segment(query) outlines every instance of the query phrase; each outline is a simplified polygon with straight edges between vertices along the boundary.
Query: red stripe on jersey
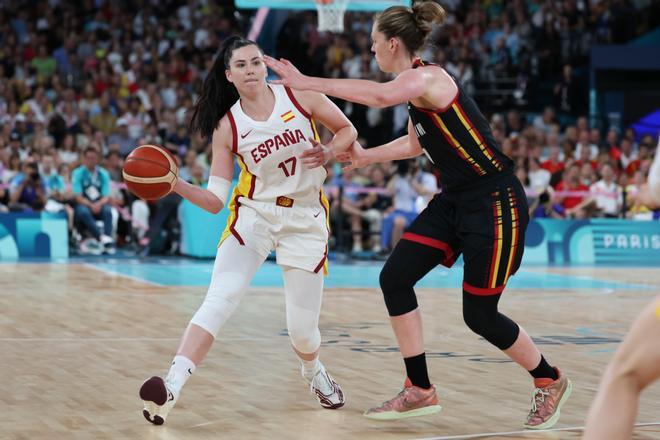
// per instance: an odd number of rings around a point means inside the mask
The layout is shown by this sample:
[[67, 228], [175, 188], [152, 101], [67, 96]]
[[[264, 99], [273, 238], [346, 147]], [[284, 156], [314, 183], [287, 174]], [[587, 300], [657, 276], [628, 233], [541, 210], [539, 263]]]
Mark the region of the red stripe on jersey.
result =
[[240, 196], [241, 195], [236, 195], [234, 199], [234, 207], [235, 209], [234, 214], [234, 218], [229, 228], [231, 233], [233, 234], [238, 241], [240, 245], [244, 245], [245, 244], [242, 238], [238, 233], [235, 228], [237, 221], [239, 213], [240, 202], [238, 200]]
[[291, 101], [298, 110], [302, 115], [309, 119], [311, 118], [311, 116], [300, 104], [295, 97], [293, 93], [290, 88], [285, 86], [285, 90]]
[[230, 109], [227, 113], [228, 119], [230, 123], [232, 132], [232, 152], [237, 155], [238, 147], [238, 136], [236, 123], [234, 118], [231, 112], [231, 110]]

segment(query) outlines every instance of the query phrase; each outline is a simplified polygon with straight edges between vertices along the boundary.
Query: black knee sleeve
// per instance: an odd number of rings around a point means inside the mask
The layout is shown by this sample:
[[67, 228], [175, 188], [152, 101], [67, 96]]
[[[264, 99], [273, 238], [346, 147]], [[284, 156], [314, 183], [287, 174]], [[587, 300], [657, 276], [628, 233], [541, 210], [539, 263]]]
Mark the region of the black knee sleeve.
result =
[[473, 295], [463, 290], [463, 313], [464, 321], [471, 330], [502, 350], [509, 349], [515, 342], [519, 333], [519, 328], [517, 324], [507, 317], [498, 311], [497, 306], [501, 294], [485, 296]]
[[380, 274], [379, 280], [388, 312], [390, 316], [399, 316], [414, 310], [418, 306], [415, 293], [413, 287], [416, 281], [408, 279], [405, 275], [406, 271], [402, 271], [393, 260], [388, 259]]
[[380, 285], [383, 292], [386, 305], [390, 316], [400, 316], [417, 308], [418, 306], [414, 289], [415, 284], [442, 261], [446, 259], [446, 255], [443, 250], [408, 240], [404, 238], [398, 242], [383, 268], [380, 274]]

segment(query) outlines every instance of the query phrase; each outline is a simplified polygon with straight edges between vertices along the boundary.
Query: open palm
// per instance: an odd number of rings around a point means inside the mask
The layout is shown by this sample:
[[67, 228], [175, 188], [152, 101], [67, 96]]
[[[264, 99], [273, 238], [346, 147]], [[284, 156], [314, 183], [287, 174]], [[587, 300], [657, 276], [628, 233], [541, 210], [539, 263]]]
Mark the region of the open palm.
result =
[[302, 90], [306, 90], [306, 81], [308, 77], [304, 75], [289, 61], [282, 58], [279, 60], [266, 55], [264, 57], [264, 61], [268, 67], [272, 69], [281, 79], [273, 81], [274, 84], [281, 84], [295, 89]]

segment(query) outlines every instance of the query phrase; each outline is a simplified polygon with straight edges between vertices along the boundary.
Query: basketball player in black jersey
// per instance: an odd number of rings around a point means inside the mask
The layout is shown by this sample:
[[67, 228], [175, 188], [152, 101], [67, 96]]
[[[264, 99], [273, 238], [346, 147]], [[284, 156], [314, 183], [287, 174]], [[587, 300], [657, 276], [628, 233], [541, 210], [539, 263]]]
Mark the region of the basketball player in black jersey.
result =
[[529, 429], [548, 429], [558, 421], [561, 407], [571, 393], [572, 383], [556, 368], [550, 366], [523, 328], [498, 311], [498, 302], [509, 278], [520, 266], [528, 217], [528, 209], [523, 188], [512, 172], [513, 163], [499, 148], [484, 117], [472, 99], [465, 95], [455, 80], [443, 68], [423, 62], [415, 56], [422, 48], [434, 22], [441, 22], [446, 14], [436, 2], [420, 2], [409, 8], [398, 6], [387, 9], [375, 17], [372, 33], [372, 50], [381, 70], [398, 75], [389, 83], [378, 83], [366, 80], [313, 78], [301, 74], [290, 62], [266, 57], [266, 62], [281, 78], [280, 82], [293, 88], [313, 90], [346, 100], [374, 107], [385, 107], [407, 102], [409, 111], [408, 135], [381, 146], [364, 150], [356, 143], [346, 155], [337, 154], [337, 160], [351, 162], [352, 169], [374, 163], [419, 156], [424, 151], [441, 171], [442, 190], [408, 228], [382, 269], [380, 281], [385, 301], [406, 367], [407, 377], [403, 391], [390, 400], [366, 412], [365, 416], [374, 419], [396, 419], [436, 413], [441, 410], [435, 388], [429, 381], [423, 345], [421, 317], [413, 286], [439, 263], [450, 267], [461, 252], [464, 258], [463, 317], [469, 328], [503, 351], [532, 375], [535, 383], [531, 409], [524, 424]]

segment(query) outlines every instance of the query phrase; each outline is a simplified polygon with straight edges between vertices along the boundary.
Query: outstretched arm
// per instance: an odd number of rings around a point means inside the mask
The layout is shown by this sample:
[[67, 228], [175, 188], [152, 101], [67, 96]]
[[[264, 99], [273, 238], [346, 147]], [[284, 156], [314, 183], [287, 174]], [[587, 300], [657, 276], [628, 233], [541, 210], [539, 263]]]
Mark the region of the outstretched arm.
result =
[[336, 155], [338, 161], [343, 162], [349, 162], [348, 166], [344, 167], [345, 170], [359, 168], [375, 163], [390, 162], [388, 161], [412, 158], [420, 155], [423, 151], [413, 129], [410, 119], [408, 125], [408, 134], [383, 145], [367, 149], [363, 149], [359, 143], [354, 143], [350, 150], [345, 153], [341, 153]]
[[296, 90], [292, 92], [294, 96], [309, 114], [313, 120], [317, 120], [334, 134], [332, 140], [325, 146], [319, 143], [315, 140], [309, 140], [312, 144], [312, 148], [304, 151], [301, 155], [301, 159], [304, 165], [308, 168], [313, 168], [324, 165], [334, 154], [347, 150], [357, 138], [357, 132], [351, 122], [335, 104], [323, 94], [312, 91], [304, 91]]
[[357, 138], [357, 131], [354, 127], [351, 122], [337, 106], [326, 96], [320, 92], [294, 90], [294, 95], [313, 118], [331, 131], [334, 135], [332, 139], [326, 146], [337, 152], [347, 150]]
[[427, 83], [432, 77], [426, 69], [410, 69], [403, 72], [393, 80], [385, 83], [356, 79], [331, 79], [306, 76], [299, 72], [297, 68], [287, 60], [277, 60], [268, 56], [264, 56], [265, 63], [280, 76], [280, 80], [274, 82], [302, 90], [312, 90], [349, 101], [377, 108], [387, 107], [407, 102], [423, 95], [427, 89]]
[[220, 123], [220, 126], [214, 131], [212, 139], [212, 160], [208, 188], [206, 189], [191, 184], [178, 178], [174, 191], [192, 203], [213, 214], [217, 213], [225, 206], [230, 183], [233, 177], [233, 157], [230, 150], [230, 146], [232, 141], [232, 133], [227, 119], [223, 118]]

